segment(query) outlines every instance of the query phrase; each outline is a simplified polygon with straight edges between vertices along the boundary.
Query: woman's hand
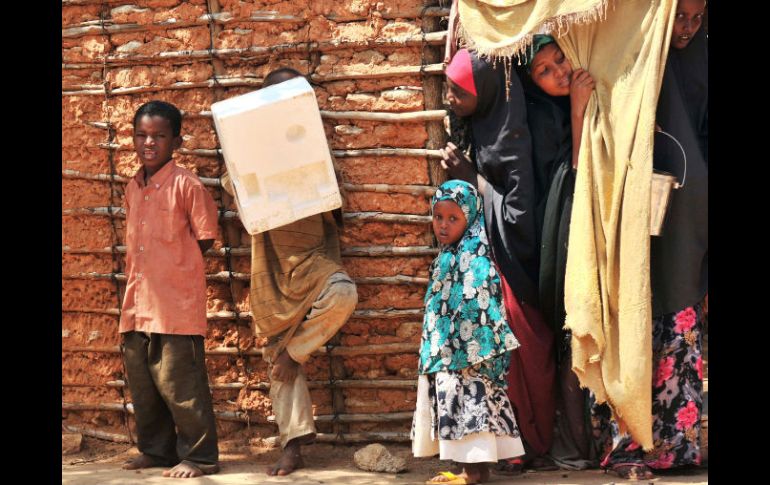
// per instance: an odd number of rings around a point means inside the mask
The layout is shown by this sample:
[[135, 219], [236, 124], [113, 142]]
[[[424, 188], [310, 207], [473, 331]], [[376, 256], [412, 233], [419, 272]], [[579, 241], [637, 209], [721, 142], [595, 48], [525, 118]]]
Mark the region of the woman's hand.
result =
[[583, 129], [583, 121], [588, 102], [595, 85], [594, 80], [588, 72], [583, 69], [578, 69], [572, 72], [570, 87], [571, 121], [572, 130], [573, 148], [572, 165], [574, 170], [577, 168]]
[[472, 163], [458, 147], [451, 142], [448, 142], [446, 148], [438, 150], [442, 157], [441, 165], [443, 169], [447, 170], [450, 178], [464, 180], [472, 184], [476, 185], [476, 170]]
[[573, 118], [580, 118], [581, 122], [584, 115], [592, 92], [595, 86], [595, 81], [588, 72], [583, 69], [578, 69], [572, 72], [570, 87], [570, 96], [571, 110]]

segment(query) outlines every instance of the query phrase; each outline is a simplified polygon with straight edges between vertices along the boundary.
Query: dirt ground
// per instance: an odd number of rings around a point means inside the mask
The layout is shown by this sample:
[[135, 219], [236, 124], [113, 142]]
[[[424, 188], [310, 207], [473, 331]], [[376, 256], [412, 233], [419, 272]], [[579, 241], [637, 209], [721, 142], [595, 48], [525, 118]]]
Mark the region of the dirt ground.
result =
[[[264, 472], [265, 467], [278, 458], [279, 450], [249, 446], [245, 441], [231, 440], [220, 442], [220, 455], [222, 471], [218, 474], [183, 481], [191, 485], [208, 485], [273, 484], [290, 483], [298, 485], [339, 484], [351, 485], [422, 484], [437, 471], [448, 468], [437, 459], [416, 459], [411, 457], [409, 444], [387, 444], [388, 449], [393, 453], [406, 459], [409, 471], [397, 475], [365, 472], [357, 469], [353, 463], [353, 453], [364, 445], [345, 445], [315, 444], [305, 448], [306, 467], [287, 477], [267, 477]], [[181, 481], [162, 477], [160, 468], [148, 469], [140, 471], [127, 471], [120, 469], [120, 464], [127, 459], [138, 454], [135, 447], [125, 444], [118, 444], [91, 438], [84, 438], [83, 450], [79, 453], [62, 457], [62, 485], [99, 485], [166, 484]], [[599, 470], [588, 470], [579, 472], [567, 471], [545, 472], [534, 472], [514, 477], [493, 474], [489, 483], [499, 484], [600, 485], [631, 483], [641, 483], [625, 481]], [[671, 485], [708, 483], [708, 471], [704, 468], [677, 475], [666, 475], [643, 483], [667, 484]]]

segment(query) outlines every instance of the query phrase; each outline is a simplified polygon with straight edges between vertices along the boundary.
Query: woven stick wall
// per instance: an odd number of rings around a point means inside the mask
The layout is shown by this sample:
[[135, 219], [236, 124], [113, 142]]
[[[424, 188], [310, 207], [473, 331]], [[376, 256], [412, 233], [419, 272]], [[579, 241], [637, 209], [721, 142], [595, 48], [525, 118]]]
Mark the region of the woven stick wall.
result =
[[437, 151], [445, 142], [441, 96], [441, 53], [446, 34], [440, 25], [448, 10], [432, 0], [190, 0], [115, 1], [63, 0], [62, 185], [63, 189], [62, 280], [62, 410], [64, 429], [115, 441], [133, 442], [133, 411], [122, 364], [117, 328], [125, 274], [123, 194], [127, 179], [139, 168], [131, 143], [131, 120], [136, 107], [151, 99], [167, 100], [184, 110], [184, 146], [175, 161], [199, 174], [220, 206], [221, 238], [206, 256], [209, 328], [206, 340], [208, 370], [221, 436], [245, 431], [264, 438], [276, 435], [267, 393], [270, 384], [259, 347], [265, 343], [252, 335], [248, 325], [249, 237], [240, 224], [233, 201], [218, 186], [223, 164], [210, 112], [212, 102], [256, 90], [269, 70], [287, 65], [307, 74], [315, 87], [328, 139], [347, 181], [346, 228], [341, 236], [345, 268], [359, 284], [359, 308], [337, 338], [305, 365], [322, 440], [406, 440], [415, 399], [416, 354], [428, 266], [437, 249], [429, 227], [429, 198], [442, 176], [436, 166]]

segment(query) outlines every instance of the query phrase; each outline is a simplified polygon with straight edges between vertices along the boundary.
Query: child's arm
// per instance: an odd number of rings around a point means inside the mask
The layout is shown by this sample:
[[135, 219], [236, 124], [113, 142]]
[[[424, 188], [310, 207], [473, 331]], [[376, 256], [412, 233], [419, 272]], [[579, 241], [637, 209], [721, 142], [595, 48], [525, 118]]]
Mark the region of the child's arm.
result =
[[218, 231], [218, 210], [213, 198], [206, 188], [200, 182], [188, 184], [186, 188], [187, 194], [185, 198], [186, 205], [186, 209], [192, 232], [197, 241], [202, 252], [204, 252], [212, 247]]

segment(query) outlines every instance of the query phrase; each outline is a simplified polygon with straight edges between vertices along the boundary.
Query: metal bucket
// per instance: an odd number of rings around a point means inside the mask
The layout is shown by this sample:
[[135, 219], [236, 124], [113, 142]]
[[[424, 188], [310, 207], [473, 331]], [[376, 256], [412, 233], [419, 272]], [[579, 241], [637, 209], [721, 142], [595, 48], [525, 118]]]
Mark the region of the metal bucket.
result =
[[650, 221], [650, 236], [660, 236], [665, 218], [672, 189], [678, 189], [684, 186], [686, 175], [687, 162], [685, 152], [678, 140], [667, 132], [659, 130], [657, 132], [669, 137], [674, 141], [682, 152], [684, 162], [684, 172], [681, 183], [677, 183], [677, 179], [674, 175], [658, 170], [653, 170], [651, 185], [650, 202], [651, 200]]

